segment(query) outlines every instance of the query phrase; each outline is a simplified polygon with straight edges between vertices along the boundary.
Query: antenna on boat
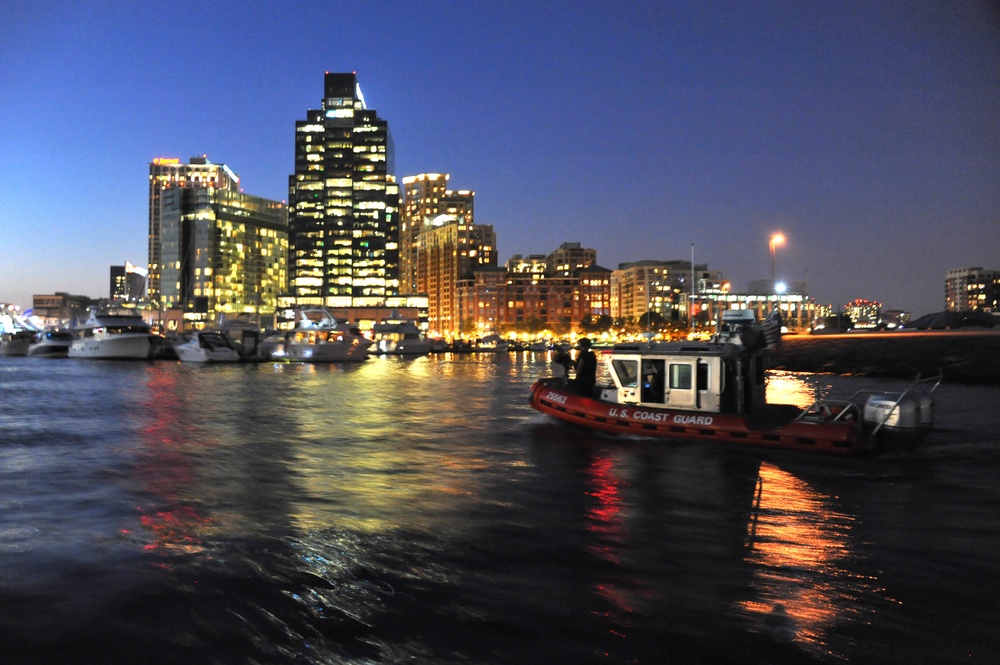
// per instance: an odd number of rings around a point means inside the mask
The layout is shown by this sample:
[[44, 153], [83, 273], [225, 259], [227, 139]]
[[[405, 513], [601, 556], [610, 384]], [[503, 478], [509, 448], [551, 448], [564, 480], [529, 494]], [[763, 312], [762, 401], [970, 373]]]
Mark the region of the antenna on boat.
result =
[[691, 302], [689, 308], [689, 314], [691, 329], [691, 333], [693, 334], [695, 330], [695, 318], [694, 314], [695, 298], [695, 273], [694, 254], [695, 244], [691, 242]]

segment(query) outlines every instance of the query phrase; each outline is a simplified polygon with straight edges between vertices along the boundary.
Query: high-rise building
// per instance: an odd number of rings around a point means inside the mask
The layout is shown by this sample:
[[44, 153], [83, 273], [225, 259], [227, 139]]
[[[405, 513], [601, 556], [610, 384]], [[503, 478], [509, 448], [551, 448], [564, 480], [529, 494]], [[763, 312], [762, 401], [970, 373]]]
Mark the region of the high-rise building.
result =
[[580, 297], [580, 279], [576, 277], [563, 277], [534, 274], [527, 272], [500, 272], [477, 268], [472, 279], [463, 281], [460, 290], [463, 312], [469, 312], [472, 318], [468, 330], [480, 335], [493, 331], [535, 334], [548, 330], [561, 336], [569, 334], [584, 316], [584, 304]]
[[565, 242], [547, 256], [547, 267], [550, 275], [566, 277], [573, 276], [580, 270], [589, 266], [596, 262], [596, 249], [583, 248], [579, 242]]
[[400, 287], [402, 293], [417, 293], [417, 239], [425, 224], [440, 215], [440, 202], [447, 190], [448, 174], [429, 173], [404, 177], [402, 181], [403, 189], [400, 230]]
[[295, 172], [289, 179], [289, 253], [290, 285], [297, 304], [335, 307], [376, 306], [399, 292], [399, 187], [393, 174], [393, 149], [388, 123], [367, 107], [355, 73], [327, 73], [324, 80], [324, 93], [320, 110], [308, 110], [306, 119], [295, 123]]
[[162, 191], [160, 205], [161, 307], [182, 309], [185, 320], [194, 325], [217, 321], [220, 316], [244, 314], [271, 315], [277, 309], [279, 296], [287, 290], [288, 241], [287, 212], [283, 203], [224, 189], [205, 186], [196, 188], [169, 188]]
[[728, 292], [729, 287], [721, 271], [709, 270], [705, 264], [695, 264], [693, 271], [691, 262], [684, 260], [644, 260], [620, 264], [611, 277], [611, 317], [635, 320], [649, 312], [659, 313], [668, 321], [686, 321], [691, 315], [692, 299], [697, 299], [699, 295], [721, 291], [724, 287]]
[[403, 202], [400, 229], [400, 293], [417, 293], [418, 256], [418, 240], [420, 233], [429, 228], [439, 226], [436, 220], [443, 215], [448, 218], [461, 219], [468, 225], [474, 224], [474, 193], [470, 190], [449, 190], [447, 186], [450, 174], [427, 173], [403, 178]]
[[110, 296], [112, 300], [135, 302], [144, 297], [147, 271], [130, 263], [126, 262], [123, 266], [110, 266]]
[[882, 304], [878, 302], [861, 299], [856, 299], [844, 306], [844, 311], [851, 320], [855, 329], [869, 329], [877, 327], [881, 319]]
[[474, 269], [472, 277], [459, 281], [458, 300], [463, 319], [462, 333], [482, 335], [488, 331], [517, 332], [531, 336], [546, 332], [557, 335], [567, 335], [589, 317], [593, 319], [610, 314], [610, 280], [612, 271], [596, 265], [596, 250], [583, 250], [587, 260], [558, 259], [560, 250], [576, 251], [581, 249], [578, 243], [563, 243], [560, 248], [549, 254], [513, 255], [504, 268], [478, 267]]
[[613, 271], [611, 278], [611, 316], [633, 321], [651, 311], [665, 315], [670, 305], [673, 292], [668, 262], [656, 260], [644, 260], [620, 264], [617, 270]]
[[161, 256], [161, 195], [164, 190], [176, 188], [212, 187], [236, 192], [239, 188], [239, 177], [224, 164], [213, 164], [204, 155], [200, 157], [192, 157], [187, 164], [181, 164], [178, 158], [155, 158], [149, 165], [149, 199], [147, 296], [151, 302], [160, 304], [162, 263]]
[[979, 267], [948, 270], [945, 283], [945, 306], [947, 311], [955, 311], [976, 310], [988, 312], [997, 312], [1000, 307], [1000, 270], [985, 270]]
[[471, 312], [462, 312], [458, 295], [459, 281], [472, 278], [474, 270], [484, 266], [497, 267], [496, 236], [492, 225], [466, 224], [463, 217], [458, 219], [441, 215], [418, 236], [417, 285], [418, 292], [427, 294], [429, 330], [438, 334], [445, 335], [461, 331], [471, 316]]
[[612, 270], [602, 267], [593, 262], [589, 265], [577, 271], [575, 276], [579, 278], [579, 299], [581, 304], [580, 311], [583, 317], [589, 316], [592, 320], [602, 316], [611, 316], [610, 298], [611, 294], [611, 280]]

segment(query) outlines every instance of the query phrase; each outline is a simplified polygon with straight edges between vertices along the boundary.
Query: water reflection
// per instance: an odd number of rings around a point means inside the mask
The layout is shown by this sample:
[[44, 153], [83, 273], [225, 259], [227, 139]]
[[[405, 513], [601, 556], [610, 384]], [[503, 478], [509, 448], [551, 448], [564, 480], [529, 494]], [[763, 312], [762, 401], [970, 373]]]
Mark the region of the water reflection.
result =
[[188, 440], [185, 424], [191, 421], [174, 373], [163, 371], [161, 366], [152, 365], [148, 369], [144, 399], [140, 406], [147, 421], [139, 431], [142, 446], [137, 452], [136, 477], [144, 492], [154, 498], [150, 505], [140, 505], [140, 523], [152, 535], [152, 541], [145, 545], [145, 550], [162, 550], [192, 553], [202, 551], [202, 537], [210, 521], [193, 506], [184, 502], [182, 497], [194, 481], [194, 465], [187, 451]]
[[768, 372], [766, 397], [768, 403], [777, 404], [789, 404], [803, 408], [810, 406], [819, 397], [828, 397], [831, 390], [829, 382], [821, 375], [772, 370]]
[[816, 653], [834, 653], [830, 638], [838, 621], [843, 619], [861, 594], [877, 592], [865, 580], [853, 574], [849, 568], [853, 554], [851, 532], [856, 517], [837, 509], [835, 501], [793, 474], [767, 463], [762, 463], [759, 472], [757, 503], [748, 528], [747, 559], [754, 567], [752, 585], [754, 597], [739, 603], [742, 610], [757, 619], [764, 632], [776, 639], [794, 642]]

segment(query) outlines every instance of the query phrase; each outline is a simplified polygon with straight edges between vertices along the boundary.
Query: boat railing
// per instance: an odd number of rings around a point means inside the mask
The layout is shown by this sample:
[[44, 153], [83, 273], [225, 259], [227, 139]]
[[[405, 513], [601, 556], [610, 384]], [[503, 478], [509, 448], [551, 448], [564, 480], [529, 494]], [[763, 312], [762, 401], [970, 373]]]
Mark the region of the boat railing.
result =
[[921, 378], [919, 374], [904, 390], [898, 393], [868, 389], [857, 391], [848, 400], [830, 400], [817, 396], [816, 400], [799, 415], [795, 420], [820, 420], [832, 422], [854, 420], [861, 422], [863, 418], [863, 409], [868, 398], [874, 395], [895, 395], [894, 401], [890, 408], [886, 409], [880, 420], [871, 431], [873, 437], [889, 420], [907, 395], [917, 389], [921, 383], [935, 382], [927, 393], [932, 394], [943, 381], [943, 372], [931, 377]]
[[846, 400], [832, 400], [820, 397], [802, 411], [794, 420], [800, 420], [830, 422], [845, 422], [856, 421], [860, 422], [862, 414], [862, 405], [854, 401], [854, 396]]

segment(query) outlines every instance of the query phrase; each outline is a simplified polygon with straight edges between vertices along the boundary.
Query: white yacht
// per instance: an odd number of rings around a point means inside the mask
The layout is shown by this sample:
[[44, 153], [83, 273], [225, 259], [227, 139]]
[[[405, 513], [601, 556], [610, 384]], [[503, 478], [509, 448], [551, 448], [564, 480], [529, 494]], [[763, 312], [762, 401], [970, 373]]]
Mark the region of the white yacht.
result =
[[481, 352], [504, 352], [508, 350], [509, 346], [508, 341], [504, 339], [494, 332], [493, 332], [478, 340], [474, 350]]
[[240, 362], [240, 356], [236, 348], [224, 334], [218, 331], [205, 331], [190, 332], [173, 344], [173, 348], [181, 362], [209, 363], [230, 362]]
[[28, 347], [27, 355], [30, 357], [41, 357], [54, 358], [67, 357], [71, 345], [74, 339], [73, 333], [63, 330], [44, 330], [37, 334], [35, 342]]
[[401, 318], [395, 310], [390, 317], [381, 322], [374, 325], [372, 330], [376, 353], [400, 355], [422, 355], [431, 353], [432, 341], [425, 336], [415, 321], [409, 319]]
[[269, 336], [261, 344], [261, 352], [273, 360], [284, 360], [316, 363], [346, 361], [360, 361], [368, 358], [369, 350], [373, 343], [361, 334], [357, 329], [337, 320], [325, 307], [301, 308], [296, 313], [296, 324], [293, 329]]
[[150, 332], [150, 326], [139, 316], [127, 310], [113, 312], [99, 313], [93, 308], [87, 321], [74, 327], [77, 337], [72, 343], [68, 354], [70, 358], [98, 359], [149, 359], [162, 340]]

